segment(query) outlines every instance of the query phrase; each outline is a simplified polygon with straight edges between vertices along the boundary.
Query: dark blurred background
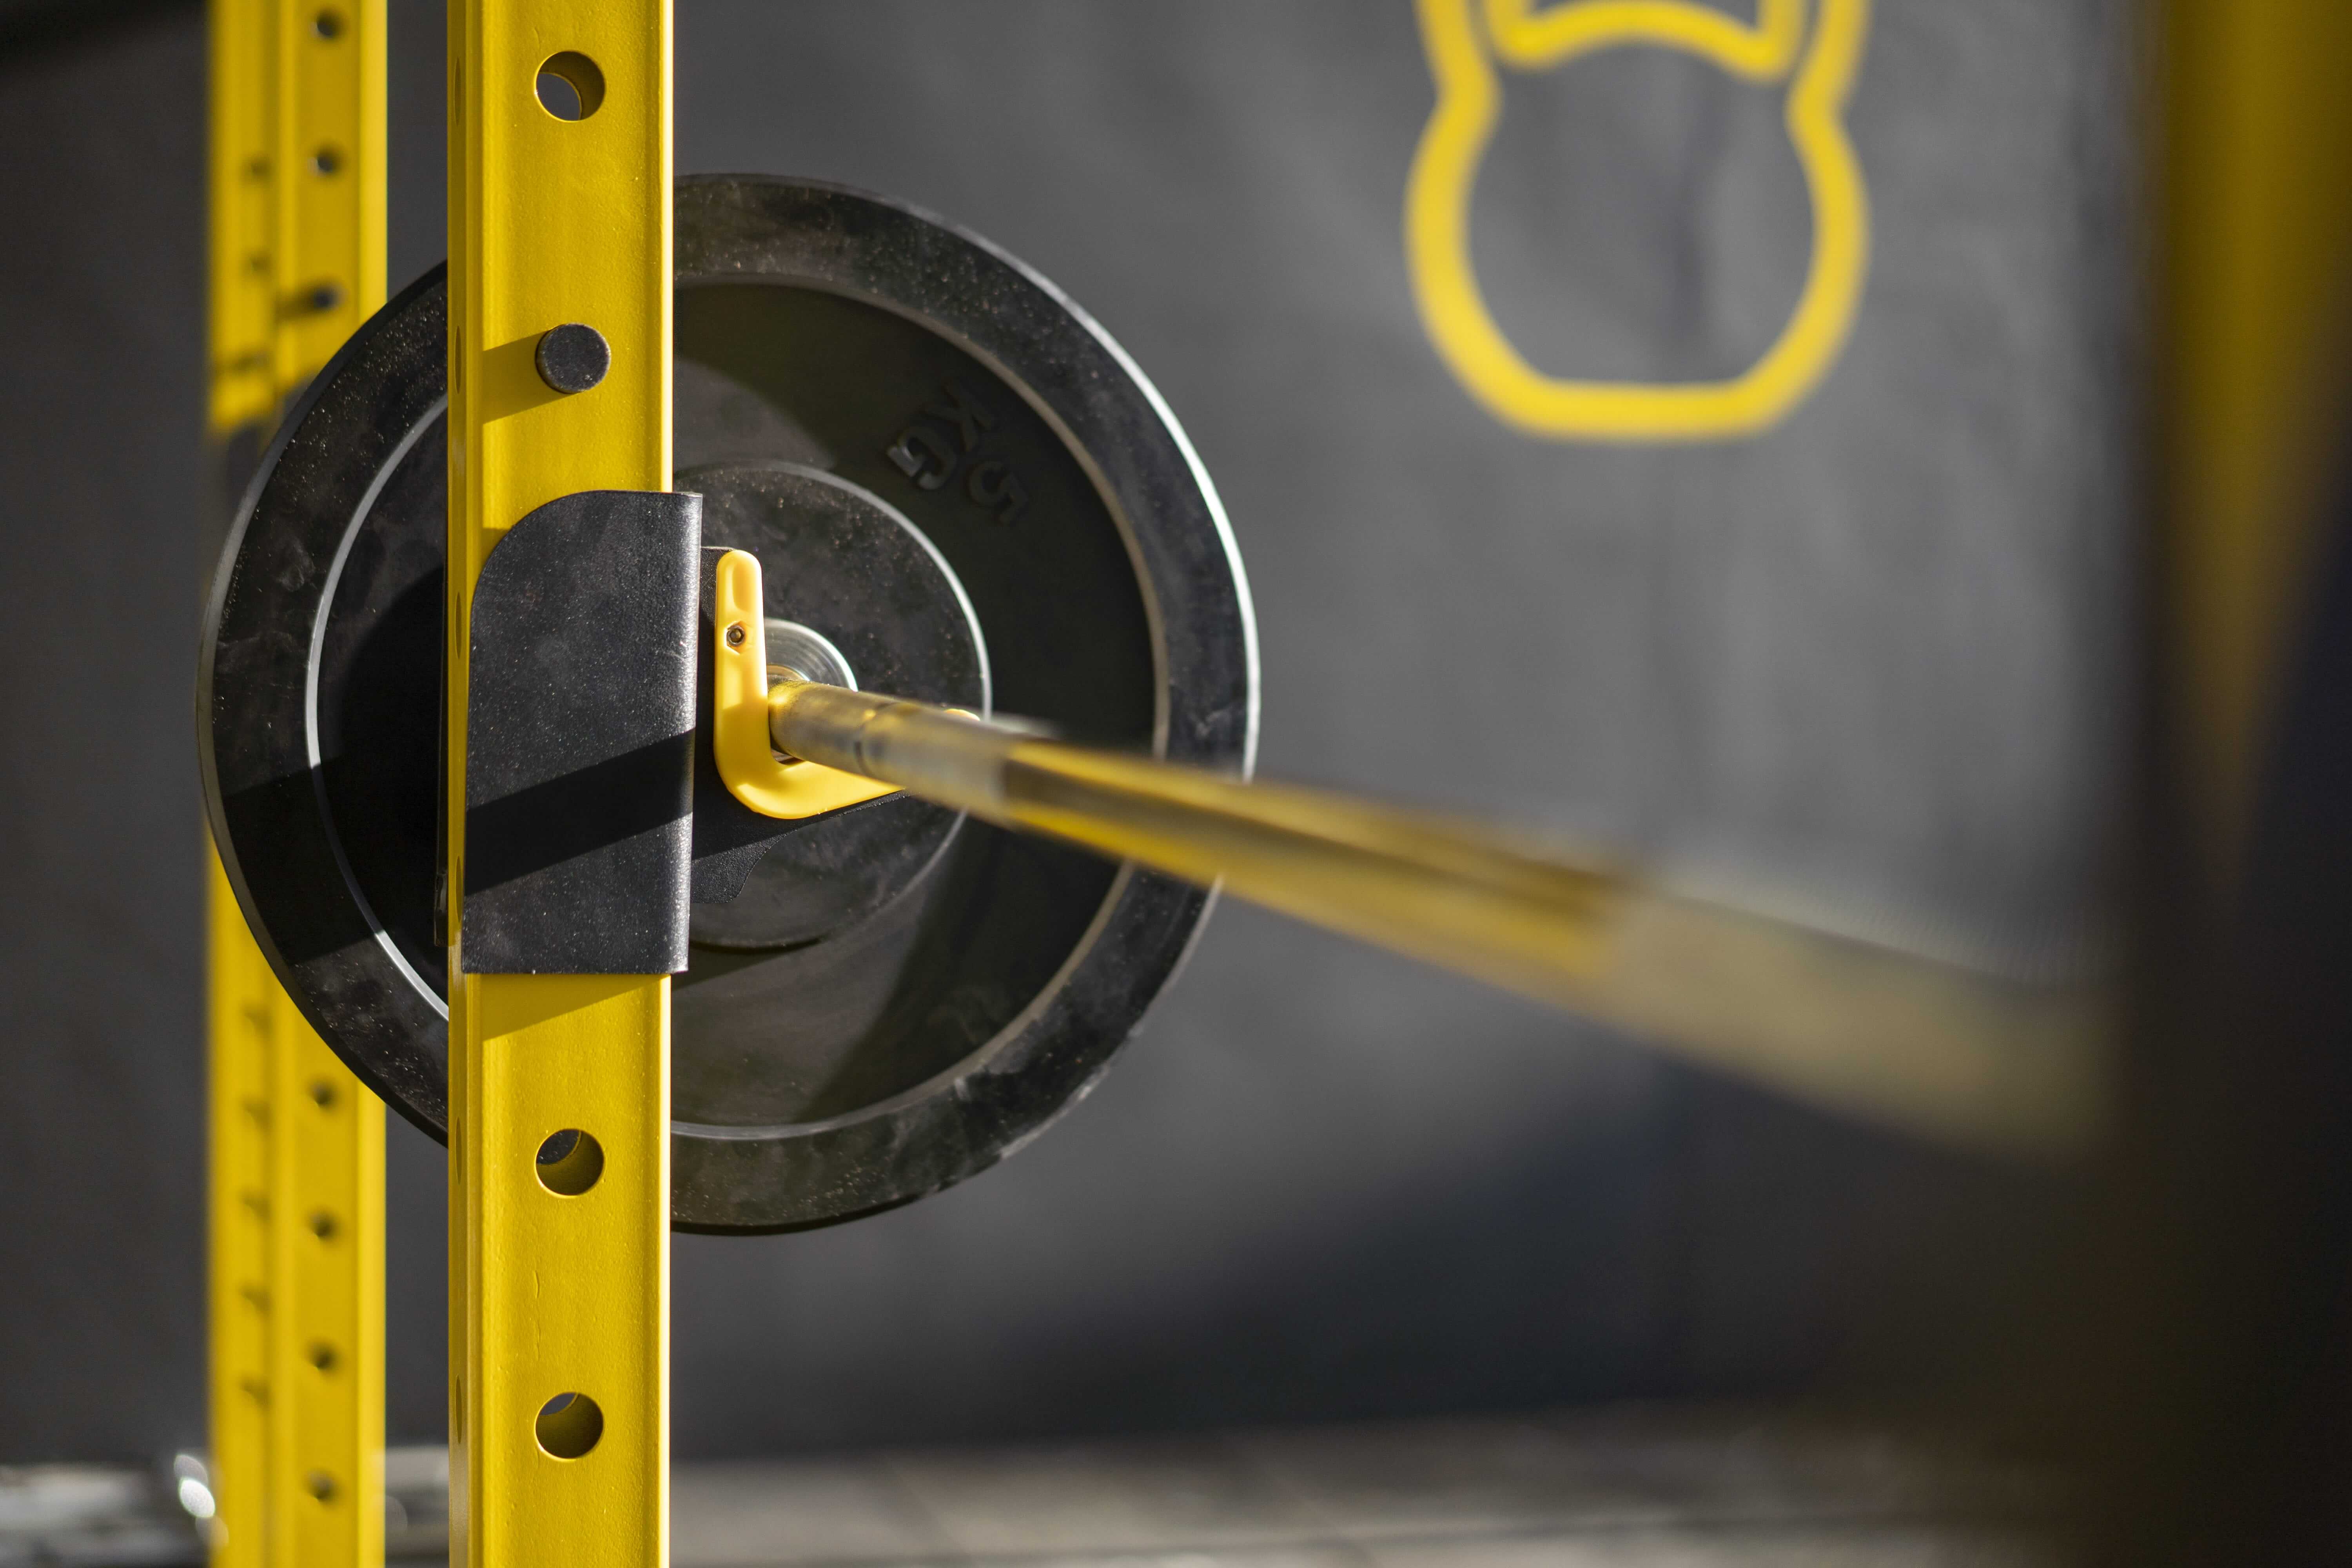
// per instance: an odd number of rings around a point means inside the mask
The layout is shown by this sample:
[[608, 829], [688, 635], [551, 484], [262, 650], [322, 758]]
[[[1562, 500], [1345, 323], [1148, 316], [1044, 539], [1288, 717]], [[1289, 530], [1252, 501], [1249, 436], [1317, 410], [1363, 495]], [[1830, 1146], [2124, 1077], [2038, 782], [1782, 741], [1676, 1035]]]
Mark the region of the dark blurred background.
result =
[[[2128, 14], [2112, 0], [1877, 0], [1848, 117], [1871, 199], [1872, 271], [1848, 343], [1819, 388], [1758, 438], [1642, 448], [1534, 439], [1497, 424], [1445, 369], [1413, 311], [1401, 233], [1405, 176], [1433, 93], [1408, 1], [678, 0], [678, 168], [810, 173], [893, 193], [972, 226], [1042, 269], [1096, 315], [1155, 379], [1219, 483], [1253, 579], [1264, 642], [1265, 773], [1479, 810], [1717, 879], [1785, 889], [1883, 933], [2011, 965], [2065, 964], [2096, 945], [2122, 721], [2131, 482]], [[845, 1229], [764, 1239], [677, 1239], [674, 1428], [680, 1457], [1695, 1396], [1969, 1401], [2036, 1354], [2079, 1194], [2068, 1182], [1878, 1135], [1665, 1060], [1607, 1032], [1229, 905], [1117, 1070], [1045, 1139], [965, 1187]], [[149, 1456], [204, 1432], [200, 839], [190, 742], [204, 378], [204, 26], [196, 5], [14, 5], [0, 19], [0, 1460]], [[1513, 79], [1473, 221], [1481, 279], [1522, 352], [1554, 374], [1654, 381], [1722, 374], [1752, 362], [1789, 312], [1812, 229], [1782, 97], [1660, 49]], [[394, 1440], [436, 1440], [443, 1415], [442, 1154], [392, 1118], [392, 1423]], [[442, 254], [441, 7], [406, 0], [393, 8], [392, 285]], [[1445, 700], [1459, 716], [1440, 733], [1393, 727], [1391, 705]]]

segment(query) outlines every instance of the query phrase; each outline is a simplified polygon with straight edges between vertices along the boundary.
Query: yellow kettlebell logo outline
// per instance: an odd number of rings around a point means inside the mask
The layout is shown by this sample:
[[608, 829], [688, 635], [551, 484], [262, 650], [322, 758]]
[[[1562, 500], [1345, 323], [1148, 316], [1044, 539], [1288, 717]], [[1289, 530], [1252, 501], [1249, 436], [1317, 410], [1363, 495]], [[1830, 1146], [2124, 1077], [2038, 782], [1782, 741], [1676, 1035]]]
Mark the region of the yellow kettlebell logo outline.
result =
[[[1533, 0], [1484, 0], [1487, 50], [1479, 37], [1473, 0], [1416, 0], [1438, 99], [1410, 169], [1405, 208], [1405, 248], [1416, 302], [1432, 342], [1465, 389], [1500, 420], [1531, 435], [1566, 440], [1698, 441], [1749, 436], [1772, 426], [1817, 384], [1843, 349], [1861, 295], [1868, 262], [1868, 197], [1843, 115], [1867, 32], [1869, 0], [1819, 0], [1810, 48], [1805, 46], [1806, 0], [1760, 0], [1753, 26], [1698, 0], [1568, 0], [1538, 12]], [[1499, 114], [1501, 92], [1494, 60], [1523, 72], [1549, 70], [1588, 53], [1633, 43], [1683, 48], [1748, 81], [1772, 84], [1794, 75], [1784, 115], [1815, 216], [1805, 284], [1781, 334], [1750, 368], [1726, 381], [1662, 384], [1557, 379], [1532, 367], [1495, 323], [1470, 258], [1470, 204], [1477, 174]]]

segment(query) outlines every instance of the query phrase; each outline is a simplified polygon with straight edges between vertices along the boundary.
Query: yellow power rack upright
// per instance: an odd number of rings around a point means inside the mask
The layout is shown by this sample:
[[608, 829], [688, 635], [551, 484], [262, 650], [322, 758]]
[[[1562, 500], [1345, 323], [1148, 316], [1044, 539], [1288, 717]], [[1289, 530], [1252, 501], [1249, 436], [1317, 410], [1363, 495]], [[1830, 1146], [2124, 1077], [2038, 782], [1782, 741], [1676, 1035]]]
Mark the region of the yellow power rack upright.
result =
[[[666, 0], [450, 0], [448, 806], [450, 1110], [452, 1563], [490, 1568], [533, 1563], [638, 1568], [667, 1562], [669, 1155], [668, 976], [463, 973], [465, 772], [470, 604], [489, 548], [525, 514], [555, 498], [593, 489], [667, 490], [670, 481], [671, 195], [671, 5]], [[559, 395], [533, 369], [541, 334], [572, 322], [593, 328], [609, 344], [610, 370], [591, 391]]]
[[[383, 1110], [302, 1020], [255, 943], [215, 857], [210, 857], [210, 1265], [213, 1560], [223, 1568], [356, 1568], [382, 1562], [383, 1390]], [[211, 434], [226, 505], [250, 469], [285, 404], [384, 299], [385, 24], [383, 0], [211, 0]]]

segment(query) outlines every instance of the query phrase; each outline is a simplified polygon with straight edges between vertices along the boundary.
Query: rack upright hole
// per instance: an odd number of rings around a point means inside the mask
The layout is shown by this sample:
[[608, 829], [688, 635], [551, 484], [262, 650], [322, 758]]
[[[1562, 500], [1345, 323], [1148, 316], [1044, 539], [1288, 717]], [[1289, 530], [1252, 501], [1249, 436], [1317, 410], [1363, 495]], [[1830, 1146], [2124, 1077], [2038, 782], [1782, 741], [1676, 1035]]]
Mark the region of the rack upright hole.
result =
[[563, 1129], [547, 1137], [537, 1151], [535, 1167], [538, 1180], [550, 1191], [562, 1196], [578, 1196], [591, 1190], [601, 1177], [605, 1160], [600, 1143], [590, 1134], [579, 1129]]
[[601, 68], [586, 55], [568, 50], [551, 56], [540, 67], [535, 84], [536, 96], [542, 106], [552, 117], [568, 121], [583, 121], [595, 114], [604, 97], [605, 86]]

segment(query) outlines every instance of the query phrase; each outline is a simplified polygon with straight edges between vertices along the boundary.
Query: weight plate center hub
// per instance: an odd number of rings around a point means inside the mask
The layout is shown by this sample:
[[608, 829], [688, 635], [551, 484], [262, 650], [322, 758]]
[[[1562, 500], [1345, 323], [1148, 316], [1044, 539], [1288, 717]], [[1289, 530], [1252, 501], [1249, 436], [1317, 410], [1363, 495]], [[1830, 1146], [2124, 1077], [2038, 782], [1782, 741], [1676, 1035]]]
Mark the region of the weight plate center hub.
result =
[[[680, 471], [677, 486], [704, 495], [704, 545], [749, 551], [761, 560], [771, 671], [853, 686], [901, 696], [988, 714], [991, 704], [986, 641], [962, 585], [939, 550], [903, 514], [854, 482], [803, 464], [713, 464]], [[697, 847], [690, 932], [696, 945], [731, 952], [779, 951], [843, 935], [908, 891], [937, 865], [961, 822], [961, 814], [902, 795], [795, 825], [726, 812], [747, 842], [730, 850], [709, 833]], [[697, 814], [718, 831], [726, 802], [707, 791]], [[723, 965], [715, 960], [698, 967], [706, 980]]]

